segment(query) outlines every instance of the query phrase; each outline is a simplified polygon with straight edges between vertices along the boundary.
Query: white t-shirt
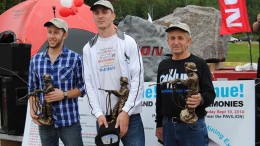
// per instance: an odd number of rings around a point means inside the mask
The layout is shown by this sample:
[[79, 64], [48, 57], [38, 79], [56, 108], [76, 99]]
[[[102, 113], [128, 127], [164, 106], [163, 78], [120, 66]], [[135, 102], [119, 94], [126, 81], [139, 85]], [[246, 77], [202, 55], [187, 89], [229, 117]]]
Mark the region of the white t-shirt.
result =
[[[98, 37], [96, 45], [96, 51], [97, 63], [96, 61], [97, 67], [97, 74], [99, 78], [100, 86], [102, 89], [111, 90], [119, 90], [120, 88], [120, 78], [121, 74], [119, 61], [118, 54], [118, 47], [117, 43], [118, 39], [117, 34], [114, 35], [108, 38], [104, 38]], [[119, 98], [112, 94], [111, 95], [111, 106], [112, 110], [118, 99]], [[107, 92], [103, 92], [104, 97], [105, 99], [108, 93]]]

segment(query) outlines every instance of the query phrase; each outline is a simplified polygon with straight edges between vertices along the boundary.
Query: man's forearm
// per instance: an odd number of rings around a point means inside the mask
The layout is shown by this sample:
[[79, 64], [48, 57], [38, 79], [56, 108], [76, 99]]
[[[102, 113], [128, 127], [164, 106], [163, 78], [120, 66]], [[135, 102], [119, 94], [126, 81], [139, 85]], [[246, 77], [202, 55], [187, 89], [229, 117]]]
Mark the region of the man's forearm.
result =
[[69, 90], [67, 92], [68, 94], [68, 98], [75, 98], [81, 96], [81, 93], [79, 89], [77, 88], [73, 88], [75, 89]]

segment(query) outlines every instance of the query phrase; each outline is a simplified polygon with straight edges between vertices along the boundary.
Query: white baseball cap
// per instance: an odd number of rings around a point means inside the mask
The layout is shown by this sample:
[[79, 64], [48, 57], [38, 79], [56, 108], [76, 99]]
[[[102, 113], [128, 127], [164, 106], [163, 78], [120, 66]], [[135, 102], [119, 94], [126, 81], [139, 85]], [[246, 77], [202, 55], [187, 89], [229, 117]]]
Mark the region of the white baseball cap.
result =
[[54, 18], [44, 24], [45, 27], [47, 27], [51, 25], [53, 25], [57, 27], [58, 28], [64, 29], [66, 33], [67, 31], [68, 33], [68, 24], [62, 19], [58, 18]]
[[183, 30], [189, 33], [190, 35], [191, 33], [189, 26], [185, 23], [179, 22], [175, 22], [177, 23], [172, 24], [164, 31], [169, 32], [173, 30], [175, 29], [173, 28], [178, 28]]
[[114, 12], [114, 9], [111, 3], [109, 2], [111, 1], [105, 0], [100, 0], [94, 3], [94, 4], [90, 9], [92, 12], [95, 8], [95, 7], [99, 5], [99, 6], [103, 6], [110, 9]]

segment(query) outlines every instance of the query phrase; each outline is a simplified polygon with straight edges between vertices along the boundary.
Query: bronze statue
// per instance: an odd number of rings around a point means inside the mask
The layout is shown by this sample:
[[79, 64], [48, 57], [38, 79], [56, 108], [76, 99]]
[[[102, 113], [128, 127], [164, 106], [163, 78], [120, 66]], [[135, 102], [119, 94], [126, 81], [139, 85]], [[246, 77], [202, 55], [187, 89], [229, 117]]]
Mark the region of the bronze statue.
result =
[[111, 94], [111, 93], [118, 97], [119, 97], [119, 98], [114, 108], [113, 109], [111, 120], [112, 121], [108, 121], [111, 122], [111, 123], [115, 121], [118, 116], [122, 111], [122, 109], [124, 105], [128, 98], [129, 92], [129, 90], [127, 86], [128, 84], [128, 78], [126, 77], [120, 77], [120, 84], [121, 86], [119, 90], [118, 91], [116, 90], [108, 90], [100, 89], [98, 90], [103, 90], [109, 94]]
[[[52, 119], [53, 114], [52, 103], [48, 103], [44, 98], [43, 103], [41, 109], [40, 108], [41, 114], [38, 120], [42, 125], [53, 125], [53, 117]], [[44, 95], [50, 93], [48, 92], [54, 91], [54, 87], [51, 82], [51, 76], [49, 74], [45, 74], [43, 77], [44, 85], [45, 83], [43, 90], [41, 91]]]
[[118, 98], [119, 96], [119, 99], [114, 108], [113, 107], [112, 120], [111, 122], [116, 121], [117, 116], [122, 112], [122, 109], [124, 105], [128, 98], [129, 92], [129, 90], [127, 86], [128, 84], [128, 78], [126, 77], [120, 77], [120, 83], [121, 87], [119, 91], [114, 91], [113, 94], [117, 96]]
[[[186, 99], [192, 97], [190, 96], [195, 95], [199, 93], [199, 79], [197, 74], [196, 73], [197, 69], [195, 63], [191, 62], [185, 62], [184, 66], [188, 76], [188, 79], [186, 80], [177, 79], [171, 82], [173, 84], [178, 83], [176, 82], [181, 82], [183, 85], [188, 86]], [[195, 123], [198, 119], [197, 114], [196, 116], [195, 109], [193, 108], [188, 108], [186, 104], [186, 106], [185, 109], [182, 110], [180, 114], [180, 118], [183, 122], [188, 123]]]
[[[38, 121], [43, 125], [53, 125], [53, 121], [52, 116], [53, 114], [52, 103], [48, 103], [44, 98], [42, 106], [40, 108], [41, 115], [39, 117]], [[51, 82], [51, 76], [48, 74], [47, 74], [43, 75], [43, 77], [44, 86], [43, 90], [39, 90], [39, 89], [36, 90], [32, 93], [29, 95], [35, 95], [37, 93], [43, 93], [44, 95], [52, 91], [54, 91], [54, 88]], [[39, 100], [36, 100], [36, 102], [39, 102]], [[36, 107], [39, 107], [39, 103], [37, 104], [38, 106]]]
[[42, 125], [46, 125], [48, 126], [53, 125], [53, 117], [52, 119], [53, 114], [52, 103], [49, 103], [44, 99], [42, 106], [40, 106], [40, 102], [38, 96], [37, 98], [37, 94], [41, 93], [45, 94], [43, 95], [50, 93], [48, 92], [54, 91], [54, 87], [51, 82], [51, 76], [48, 74], [46, 74], [43, 76], [44, 86], [43, 90], [37, 89], [33, 92], [19, 99], [19, 101], [25, 99], [23, 98], [32, 97], [34, 98], [34, 106], [36, 109], [35, 113], [37, 113], [38, 109], [41, 113], [41, 115], [40, 115], [38, 120]]

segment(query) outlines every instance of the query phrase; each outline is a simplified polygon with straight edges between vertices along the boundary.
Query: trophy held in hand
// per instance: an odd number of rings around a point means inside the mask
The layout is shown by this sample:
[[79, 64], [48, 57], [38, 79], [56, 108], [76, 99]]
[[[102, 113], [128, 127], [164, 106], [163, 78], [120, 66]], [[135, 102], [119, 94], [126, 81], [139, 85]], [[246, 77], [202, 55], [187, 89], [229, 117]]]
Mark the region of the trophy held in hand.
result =
[[[53, 125], [53, 112], [52, 103], [48, 103], [44, 98], [43, 103], [41, 109], [40, 107], [41, 115], [39, 117], [38, 121], [43, 125], [44, 125], [48, 126]], [[45, 83], [43, 90], [41, 91], [44, 95], [50, 93], [48, 92], [54, 91], [54, 87], [51, 82], [51, 76], [49, 74], [45, 74], [43, 77], [44, 85]]]
[[[169, 83], [173, 85], [180, 82], [182, 84], [188, 87], [187, 92], [185, 99], [190, 98], [191, 98], [192, 95], [196, 95], [198, 94], [200, 89], [199, 86], [199, 80], [198, 76], [196, 72], [197, 71], [196, 64], [192, 62], [185, 62], [184, 66], [187, 74], [188, 78], [187, 80], [177, 79], [164, 82], [159, 83], [151, 84], [148, 86], [161, 85], [167, 83]], [[184, 110], [181, 111], [180, 116], [180, 120], [186, 123], [192, 124], [196, 122], [198, 119], [197, 114], [196, 116], [195, 109], [193, 108], [189, 108], [186, 103]], [[175, 103], [181, 108], [180, 104]], [[174, 87], [173, 90], [175, 90]]]
[[[197, 69], [195, 63], [191, 62], [185, 62], [185, 69], [187, 73], [188, 79], [186, 80], [177, 79], [172, 83], [181, 82], [182, 85], [188, 86], [186, 99], [189, 98], [191, 98], [192, 95], [195, 95], [199, 93], [199, 81], [197, 73], [196, 74]], [[180, 118], [183, 122], [193, 124], [191, 123], [195, 123], [198, 119], [197, 114], [196, 116], [195, 109], [193, 108], [189, 108], [186, 104], [185, 109], [182, 110], [180, 114]]]
[[[122, 111], [123, 106], [124, 106], [126, 101], [127, 101], [129, 93], [129, 90], [127, 86], [128, 84], [128, 78], [126, 77], [120, 77], [120, 84], [121, 86], [119, 90], [107, 90], [99, 88], [99, 90], [102, 90], [108, 93], [107, 95], [106, 106], [107, 111], [106, 112], [106, 117], [108, 124], [108, 128], [106, 128], [105, 129], [104, 124], [100, 126], [99, 132], [95, 138], [95, 141], [96, 145], [100, 146], [101, 145], [105, 145], [100, 141], [102, 141], [102, 137], [107, 137], [104, 139], [108, 139], [110, 144], [106, 144], [109, 145], [115, 145], [115, 146], [119, 145], [120, 139], [119, 135], [120, 131], [120, 127], [115, 128], [116, 120], [118, 116]], [[113, 94], [118, 97], [118, 100], [112, 111], [111, 104], [111, 94]], [[108, 110], [110, 110], [111, 116], [109, 115], [108, 117]]]
[[112, 121], [110, 122], [116, 121], [116, 119], [118, 116], [122, 111], [122, 109], [124, 105], [128, 98], [129, 93], [129, 89], [127, 88], [128, 82], [128, 78], [126, 77], [120, 77], [120, 83], [121, 87], [120, 90], [114, 92], [113, 94], [117, 96], [118, 97], [119, 97], [118, 101], [113, 109], [112, 116]]
[[107, 90], [98, 88], [100, 89], [98, 90], [104, 90], [102, 91], [108, 92], [109, 99], [111, 93], [118, 97], [118, 100], [116, 104], [113, 109], [112, 114], [111, 120], [110, 118], [108, 121], [109, 122], [115, 122], [118, 116], [122, 111], [122, 109], [124, 105], [128, 98], [129, 92], [129, 90], [127, 86], [128, 84], [128, 78], [126, 77], [120, 77], [120, 84], [121, 86], [119, 90], [118, 91], [116, 90]]

